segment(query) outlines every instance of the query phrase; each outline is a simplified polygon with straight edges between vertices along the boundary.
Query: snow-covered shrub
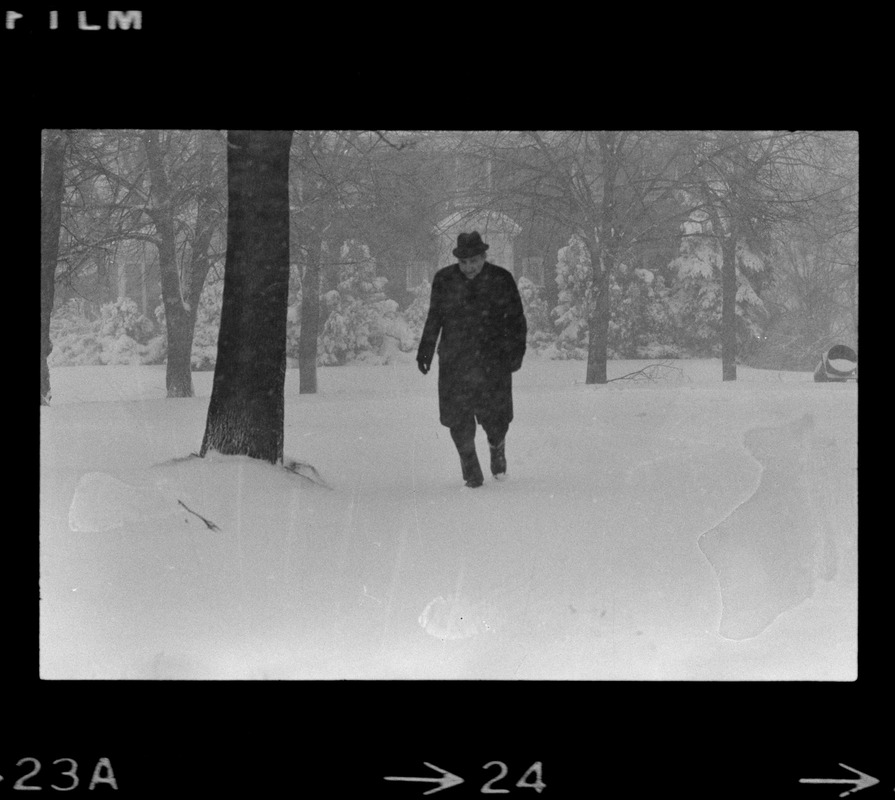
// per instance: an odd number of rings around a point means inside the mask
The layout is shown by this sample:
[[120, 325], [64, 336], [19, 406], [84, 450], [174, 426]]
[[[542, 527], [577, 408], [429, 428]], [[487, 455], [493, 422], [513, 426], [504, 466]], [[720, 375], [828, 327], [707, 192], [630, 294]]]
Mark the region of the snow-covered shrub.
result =
[[222, 280], [206, 281], [200, 299], [197, 311], [191, 355], [191, 368], [198, 371], [213, 370], [216, 362], [218, 337], [219, 333], [224, 281]]
[[50, 329], [53, 348], [48, 360], [49, 366], [73, 366], [115, 364], [140, 364], [157, 363], [164, 359], [164, 337], [158, 334], [158, 327], [139, 311], [137, 304], [129, 298], [122, 298], [114, 302], [102, 305], [98, 319], [89, 319], [82, 301], [72, 300], [59, 308], [52, 316]]
[[[678, 357], [680, 352], [674, 340], [673, 330], [674, 320], [669, 305], [669, 291], [661, 277], [650, 270], [619, 263], [608, 276], [609, 308], [607, 354], [610, 358], [660, 358]], [[586, 358], [589, 339], [589, 319], [595, 300], [590, 254], [582, 238], [573, 234], [567, 246], [559, 250], [557, 264], [558, 305], [553, 310], [555, 325], [559, 331], [555, 340], [540, 349], [548, 358]]]
[[663, 343], [654, 341], [647, 344], [638, 346], [636, 352], [636, 358], [641, 359], [652, 359], [656, 360], [663, 359], [677, 359], [682, 357], [682, 353], [679, 347], [672, 343]]
[[126, 297], [101, 306], [97, 338], [101, 347], [100, 360], [101, 364], [144, 364], [150, 354], [150, 349], [146, 346], [156, 333], [156, 325], [141, 312], [135, 301]]
[[398, 311], [397, 302], [387, 298], [383, 291], [388, 279], [376, 275], [376, 262], [370, 255], [367, 246], [353, 240], [344, 242], [341, 253], [342, 263], [337, 288], [326, 293], [323, 299], [329, 314], [323, 327], [318, 352], [318, 363], [325, 365], [339, 365], [354, 361], [363, 361], [371, 363], [389, 363], [395, 352], [411, 350], [415, 344], [413, 331]]
[[372, 346], [372, 351], [361, 355], [362, 359], [375, 363], [388, 364], [393, 360], [397, 352], [406, 352], [414, 350], [418, 344], [418, 338], [400, 311], [397, 302], [389, 299], [376, 302], [372, 305], [373, 317], [373, 334], [370, 338]]
[[609, 356], [617, 358], [662, 358], [677, 357], [680, 353], [674, 342], [673, 319], [670, 313], [668, 303], [669, 293], [662, 278], [651, 270], [640, 268], [633, 269], [621, 264], [610, 280], [610, 299], [611, 315], [609, 323], [608, 344]]
[[521, 277], [518, 281], [518, 286], [527, 323], [528, 333], [528, 346], [536, 350], [542, 349], [554, 341], [555, 334], [546, 303], [542, 296], [542, 289], [526, 277]]
[[590, 257], [583, 240], [574, 234], [568, 245], [558, 251], [556, 282], [559, 289], [558, 304], [553, 310], [554, 324], [558, 334], [553, 344], [546, 347], [543, 352], [548, 358], [563, 359], [583, 359], [587, 357], [589, 309], [592, 305], [592, 282]]
[[428, 313], [431, 296], [431, 285], [429, 281], [424, 279], [418, 286], [409, 290], [413, 294], [414, 300], [403, 310], [403, 316], [413, 336], [415, 345], [419, 343]]
[[146, 344], [141, 363], [150, 365], [159, 364], [164, 364], [167, 357], [167, 339], [166, 335], [163, 331], [150, 339]]
[[143, 363], [146, 352], [146, 347], [127, 335], [117, 337], [102, 337], [101, 342], [102, 349], [100, 355], [100, 363], [107, 365], [138, 365]]
[[96, 365], [101, 363], [100, 356], [102, 349], [97, 337], [97, 322], [87, 316], [84, 302], [73, 298], [53, 312], [50, 323], [50, 333], [52, 348], [48, 361], [49, 366], [67, 366]]
[[141, 313], [135, 301], [127, 297], [123, 297], [114, 302], [105, 304], [101, 307], [99, 335], [104, 338], [117, 338], [126, 336], [139, 344], [145, 344], [155, 333], [155, 326], [153, 322]]

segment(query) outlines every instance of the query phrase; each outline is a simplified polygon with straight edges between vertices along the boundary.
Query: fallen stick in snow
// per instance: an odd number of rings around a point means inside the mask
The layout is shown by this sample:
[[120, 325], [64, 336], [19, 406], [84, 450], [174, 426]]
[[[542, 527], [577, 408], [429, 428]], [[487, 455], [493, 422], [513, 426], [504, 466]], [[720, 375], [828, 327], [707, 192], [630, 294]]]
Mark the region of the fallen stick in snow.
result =
[[658, 380], [657, 371], [662, 368], [676, 371], [682, 375], [683, 371], [681, 368], [672, 366], [666, 363], [658, 363], [648, 365], [641, 369], [613, 379], [609, 379], [606, 383], [622, 380], [632, 380], [643, 379], [653, 381]]
[[210, 530], [219, 531], [221, 530], [217, 525], [203, 517], [203, 516], [194, 511], [187, 506], [182, 501], [178, 499], [178, 503], [183, 507], [190, 513], [196, 516], [203, 521]]

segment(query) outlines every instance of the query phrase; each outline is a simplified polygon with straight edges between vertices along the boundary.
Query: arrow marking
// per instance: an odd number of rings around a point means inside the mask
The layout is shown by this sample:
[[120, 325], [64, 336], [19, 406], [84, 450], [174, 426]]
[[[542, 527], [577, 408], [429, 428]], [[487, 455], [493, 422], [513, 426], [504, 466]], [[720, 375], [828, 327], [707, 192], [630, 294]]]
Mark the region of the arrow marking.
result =
[[428, 767], [441, 773], [442, 777], [402, 777], [388, 776], [383, 779], [387, 780], [400, 781], [425, 782], [433, 782], [441, 784], [423, 793], [425, 795], [431, 794], [444, 789], [452, 787], [464, 782], [462, 778], [446, 771], [428, 762], [422, 762]]
[[844, 797], [852, 793], [879, 783], [879, 780], [846, 765], [840, 762], [840, 766], [858, 775], [859, 779], [800, 779], [800, 783], [822, 783], [855, 784], [853, 788], [842, 793], [838, 796]]

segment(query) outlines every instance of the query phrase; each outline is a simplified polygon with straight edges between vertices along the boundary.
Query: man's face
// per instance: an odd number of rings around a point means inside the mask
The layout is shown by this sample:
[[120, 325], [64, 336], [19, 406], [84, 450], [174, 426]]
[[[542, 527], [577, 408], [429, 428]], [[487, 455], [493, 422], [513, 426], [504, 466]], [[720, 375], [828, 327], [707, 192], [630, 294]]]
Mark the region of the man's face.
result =
[[467, 258], [462, 258], [458, 260], [459, 265], [461, 270], [468, 280], [476, 277], [482, 269], [486, 259], [484, 253]]

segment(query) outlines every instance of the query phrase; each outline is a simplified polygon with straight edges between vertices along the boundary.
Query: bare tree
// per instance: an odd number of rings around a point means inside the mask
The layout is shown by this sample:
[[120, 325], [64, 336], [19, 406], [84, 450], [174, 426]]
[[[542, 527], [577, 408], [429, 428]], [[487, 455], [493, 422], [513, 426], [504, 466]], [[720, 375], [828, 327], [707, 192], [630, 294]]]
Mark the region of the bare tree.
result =
[[[217, 168], [219, 133], [212, 131], [77, 131], [72, 148], [70, 187], [66, 186], [67, 202], [63, 205], [64, 251], [60, 257], [62, 269], [57, 277], [75, 297], [85, 291], [84, 272], [95, 275], [92, 288], [87, 282], [87, 296], [96, 306], [114, 300], [124, 292], [127, 261], [139, 262], [143, 313], [151, 316], [160, 296], [165, 312], [168, 348], [166, 379], [168, 397], [192, 397], [191, 352], [198, 304], [223, 223], [223, 170]], [[158, 263], [158, 283], [149, 279]]]
[[[155, 242], [158, 248], [161, 291], [165, 312], [168, 346], [166, 382], [167, 397], [192, 397], [191, 361], [192, 345], [199, 302], [210, 265], [209, 253], [212, 237], [217, 229], [220, 217], [220, 208], [213, 176], [211, 146], [209, 132], [198, 131], [196, 180], [191, 186], [172, 185], [164, 160], [163, 132], [148, 129], [142, 134], [152, 185], [151, 199], [146, 209], [155, 226]], [[190, 238], [190, 257], [179, 260], [177, 254], [178, 205], [175, 192], [188, 201], [195, 197], [195, 225]]]
[[200, 457], [212, 450], [227, 455], [244, 455], [275, 463], [283, 463], [284, 411], [284, 392], [286, 361], [286, 330], [289, 275], [289, 155], [293, 131], [228, 131], [228, 193], [227, 252], [217, 360]]
[[607, 131], [531, 132], [504, 134], [477, 149], [492, 160], [504, 171], [514, 175], [508, 186], [499, 186], [486, 175], [485, 204], [502, 204], [508, 212], [530, 217], [547, 217], [581, 239], [590, 259], [590, 273], [583, 298], [588, 334], [587, 383], [606, 383], [607, 352], [611, 314], [610, 293], [611, 279], [618, 274], [624, 262], [656, 241], [669, 220], [679, 217], [680, 209], [673, 196], [685, 151], [678, 136], [661, 132], [622, 132]]
[[816, 169], [818, 154], [817, 134], [770, 131], [708, 131], [693, 134], [691, 147], [694, 169], [681, 184], [692, 212], [703, 214], [710, 224], [700, 235], [708, 234], [716, 240], [721, 258], [722, 309], [721, 314], [722, 381], [737, 380], [737, 349], [736, 316], [737, 275], [745, 247], [767, 260], [771, 234], [775, 227], [809, 218], [816, 208], [819, 195], [815, 187], [804, 181], [804, 172]]
[[301, 283], [302, 293], [299, 349], [300, 393], [315, 393], [317, 389], [317, 341], [325, 317], [321, 314], [320, 294], [326, 283], [335, 283], [339, 261], [329, 253], [338, 253], [344, 239], [359, 239], [372, 246], [381, 241], [384, 231], [394, 224], [394, 208], [385, 214], [373, 164], [384, 161], [376, 156], [402, 152], [403, 144], [393, 144], [382, 132], [349, 130], [302, 131], [296, 136], [292, 162], [294, 257], [301, 262]]
[[58, 258], [64, 188], [64, 168], [67, 139], [65, 132], [58, 130], [47, 130], [44, 135], [44, 150], [41, 207], [41, 405], [49, 405], [51, 393], [49, 370], [47, 360], [53, 347], [50, 338], [50, 319], [52, 314], [55, 292], [55, 280]]
[[[156, 243], [155, 232], [145, 210], [149, 200], [148, 175], [138, 133], [131, 131], [101, 131], [78, 130], [71, 132], [70, 174], [66, 182], [66, 196], [63, 208], [63, 239], [58, 280], [69, 294], [81, 297], [96, 308], [117, 298], [116, 276], [121, 248], [137, 250]], [[144, 248], [142, 261], [147, 255]]]
[[858, 138], [856, 132], [827, 132], [817, 135], [814, 148], [815, 162], [811, 169], [804, 168], [800, 177], [811, 186], [814, 197], [810, 214], [802, 220], [778, 225], [774, 232], [775, 281], [769, 293], [771, 316], [762, 357], [764, 365], [790, 369], [811, 369], [816, 365], [819, 354], [835, 343], [855, 344], [857, 337], [858, 245]]
[[298, 358], [300, 394], [317, 393], [317, 348], [321, 322], [320, 299], [322, 263], [322, 253], [325, 235], [330, 226], [334, 211], [327, 185], [327, 168], [320, 162], [326, 132], [305, 131], [298, 132], [295, 165], [296, 202], [292, 222], [297, 237], [297, 250], [303, 262], [301, 282], [302, 293]]

